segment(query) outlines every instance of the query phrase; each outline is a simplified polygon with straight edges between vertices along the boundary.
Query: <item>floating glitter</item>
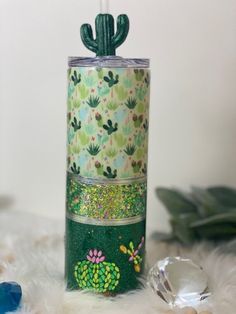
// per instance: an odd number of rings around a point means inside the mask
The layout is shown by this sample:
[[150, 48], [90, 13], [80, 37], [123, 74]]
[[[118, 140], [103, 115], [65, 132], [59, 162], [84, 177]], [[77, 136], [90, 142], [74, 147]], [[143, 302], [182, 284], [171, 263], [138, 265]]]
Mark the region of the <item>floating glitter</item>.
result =
[[69, 212], [80, 215], [81, 216], [98, 219], [119, 219], [132, 217], [145, 214], [146, 208], [146, 182], [119, 185], [87, 184], [80, 182], [71, 177], [68, 177], [67, 182], [67, 208]]

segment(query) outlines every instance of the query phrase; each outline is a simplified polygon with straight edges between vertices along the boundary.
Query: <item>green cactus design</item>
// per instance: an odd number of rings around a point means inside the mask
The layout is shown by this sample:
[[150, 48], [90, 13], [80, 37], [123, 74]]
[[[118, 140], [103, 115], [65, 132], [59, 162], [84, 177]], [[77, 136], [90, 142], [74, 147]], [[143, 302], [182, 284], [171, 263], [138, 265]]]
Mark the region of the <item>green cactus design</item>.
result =
[[95, 86], [97, 81], [96, 81], [95, 77], [91, 76], [85, 76], [84, 80], [83, 80], [86, 86], [91, 87]]
[[134, 109], [135, 108], [137, 104], [137, 100], [134, 98], [130, 97], [130, 99], [129, 97], [125, 104], [129, 109]]
[[129, 30], [129, 20], [127, 15], [119, 15], [117, 19], [117, 30], [116, 35], [114, 29], [114, 19], [112, 15], [108, 14], [98, 14], [95, 21], [96, 35], [96, 39], [94, 39], [93, 32], [92, 28], [90, 24], [83, 24], [81, 27], [81, 38], [85, 46], [90, 50], [96, 53], [97, 56], [107, 56], [116, 55], [116, 50], [125, 40], [128, 34]]
[[151, 86], [150, 85], [150, 75], [148, 72], [147, 74], [144, 81], [145, 81], [147, 87]]
[[89, 93], [89, 89], [87, 89], [85, 85], [79, 85], [78, 91], [79, 91], [81, 99], [84, 99], [88, 97]]
[[77, 73], [78, 72], [74, 71], [72, 76], [71, 77], [72, 81], [74, 82], [74, 86], [75, 86], [81, 82], [81, 74], [77, 75]]
[[139, 69], [135, 69], [134, 71], [136, 80], [138, 81], [142, 81], [143, 78], [145, 73], [143, 69], [137, 70]]
[[118, 123], [115, 123], [113, 127], [113, 123], [110, 119], [107, 121], [107, 125], [104, 124], [103, 127], [107, 132], [109, 136], [110, 135], [118, 130]]
[[119, 147], [122, 147], [126, 144], [127, 140], [121, 133], [116, 133], [115, 135], [114, 133], [114, 138], [116, 142]]
[[119, 75], [117, 74], [114, 79], [114, 75], [112, 71], [109, 71], [108, 74], [108, 76], [104, 76], [104, 81], [108, 83], [108, 85], [110, 88], [114, 85], [116, 85], [119, 81]]
[[[72, 163], [76, 161], [76, 166], [80, 168], [80, 175], [86, 177], [97, 177], [105, 179], [104, 172], [113, 178], [114, 172], [109, 174], [107, 170], [108, 165], [112, 170], [117, 169], [117, 179], [143, 176], [146, 171], [144, 165], [147, 161], [148, 117], [148, 104], [149, 96], [148, 79], [150, 79], [148, 70], [140, 68], [135, 72], [130, 68], [124, 69], [91, 67], [87, 68], [73, 67], [68, 71], [68, 111], [67, 122], [68, 126], [67, 130], [68, 155], [70, 159], [67, 170], [71, 172]], [[142, 160], [142, 166], [137, 172], [138, 164], [133, 169], [132, 164], [133, 159], [136, 163]], [[94, 166], [96, 161], [99, 162], [99, 167]], [[142, 78], [141, 82], [137, 80]]]
[[127, 123], [122, 129], [122, 130], [124, 134], [124, 135], [129, 136], [132, 132], [132, 130], [133, 128], [131, 123]]
[[114, 102], [110, 102], [109, 104], [108, 102], [107, 108], [110, 110], [115, 111], [119, 106], [119, 104]]
[[121, 85], [122, 86], [117, 86], [119, 85], [115, 86], [115, 91], [117, 95], [119, 100], [122, 101], [123, 101], [127, 98], [128, 94], [127, 90]]
[[107, 149], [105, 152], [106, 156], [110, 158], [114, 158], [117, 154], [118, 153], [116, 149], [115, 149], [109, 148], [111, 149]]
[[93, 126], [95, 125], [88, 123], [90, 124], [86, 124], [84, 127], [84, 131], [85, 129], [86, 134], [90, 135], [94, 135], [95, 134], [97, 129], [96, 130], [96, 126]]
[[123, 83], [126, 88], [132, 88], [132, 80], [126, 77], [126, 78], [123, 79]]
[[144, 103], [140, 102], [139, 102], [137, 106], [137, 112], [140, 113], [144, 113], [145, 109], [145, 107]]
[[75, 133], [76, 132], [80, 129], [81, 129], [81, 121], [78, 122], [76, 117], [75, 116], [72, 123], [71, 121], [71, 125], [73, 128]]
[[68, 144], [68, 153], [71, 154], [79, 154], [81, 150], [80, 151], [80, 147], [76, 146], [70, 144], [69, 146]]
[[79, 138], [79, 142], [80, 140], [81, 145], [83, 145], [83, 146], [88, 144], [89, 142], [89, 138], [86, 134], [85, 132], [80, 132], [78, 136]]
[[135, 114], [134, 113], [132, 120], [133, 118], [134, 124], [134, 126], [137, 128], [139, 128], [141, 125], [143, 121], [143, 115], [138, 116]]
[[139, 147], [144, 143], [145, 139], [145, 134], [142, 132], [140, 132], [135, 136], [134, 141], [135, 145], [139, 146]]
[[143, 101], [146, 95], [146, 89], [144, 88], [136, 88], [136, 94], [139, 100], [142, 101]]
[[92, 108], [96, 108], [100, 103], [100, 98], [98, 97], [90, 96], [87, 102], [88, 105]]
[[104, 125], [102, 117], [98, 111], [95, 115], [95, 118], [99, 127], [103, 127], [103, 123]]
[[98, 89], [98, 93], [100, 97], [104, 97], [110, 93], [110, 88], [108, 86], [104, 86], [100, 87], [99, 85]]
[[100, 145], [104, 145], [105, 143], [109, 141], [109, 136], [106, 134], [105, 134], [101, 136], [99, 134], [98, 138], [98, 141]]
[[113, 172], [111, 168], [112, 167], [107, 167], [107, 171], [105, 171], [104, 170], [103, 175], [109, 179], [113, 179], [117, 177], [117, 172], [116, 168]]
[[71, 99], [69, 98], [67, 102], [68, 110], [77, 109], [81, 106], [81, 102], [77, 99]]
[[145, 163], [142, 169], [142, 172], [145, 176], [147, 173], [147, 165]]
[[135, 145], [128, 144], [126, 147], [127, 148], [123, 151], [129, 156], [131, 156], [135, 153], [136, 149]]
[[95, 162], [95, 167], [97, 171], [97, 174], [101, 176], [102, 176], [104, 172], [104, 168], [102, 164], [101, 166], [101, 163], [98, 161]]
[[98, 76], [99, 79], [102, 80], [104, 76], [104, 72], [102, 68], [96, 68]]
[[90, 250], [87, 256], [87, 260], [81, 261], [76, 264], [74, 271], [74, 275], [79, 287], [83, 289], [87, 289], [102, 293], [114, 291], [118, 284], [119, 284], [120, 274], [119, 268], [117, 267], [115, 263], [105, 262], [105, 256], [103, 256], [101, 251], [94, 249], [95, 250]]
[[100, 151], [100, 147], [99, 145], [91, 144], [90, 144], [87, 150], [90, 155], [94, 156], [98, 155], [98, 154], [101, 150]]
[[148, 122], [146, 118], [144, 123], [143, 126], [143, 127], [146, 133], [147, 131], [148, 133]]
[[70, 170], [71, 168], [72, 173], [77, 174], [77, 175], [80, 174], [80, 169], [79, 165], [78, 168], [75, 162], [74, 162], [71, 167]]
[[137, 158], [138, 159], [142, 159], [145, 153], [144, 149], [140, 148], [139, 149], [138, 148], [135, 154], [135, 155]]
[[142, 166], [142, 161], [139, 161], [137, 162], [133, 160], [132, 162], [132, 166], [134, 173], [138, 173], [140, 170]]

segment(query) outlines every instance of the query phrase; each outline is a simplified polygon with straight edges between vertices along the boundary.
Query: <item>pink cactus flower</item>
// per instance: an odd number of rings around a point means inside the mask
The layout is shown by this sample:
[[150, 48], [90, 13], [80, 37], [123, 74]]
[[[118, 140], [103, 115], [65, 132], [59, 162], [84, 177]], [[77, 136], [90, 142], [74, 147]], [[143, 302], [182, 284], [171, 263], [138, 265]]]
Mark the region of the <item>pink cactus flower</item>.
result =
[[88, 255], [87, 256], [87, 260], [95, 264], [95, 263], [98, 264], [104, 261], [105, 260], [105, 256], [102, 256], [102, 252], [100, 249], [99, 251], [96, 249], [92, 250], [90, 250]]

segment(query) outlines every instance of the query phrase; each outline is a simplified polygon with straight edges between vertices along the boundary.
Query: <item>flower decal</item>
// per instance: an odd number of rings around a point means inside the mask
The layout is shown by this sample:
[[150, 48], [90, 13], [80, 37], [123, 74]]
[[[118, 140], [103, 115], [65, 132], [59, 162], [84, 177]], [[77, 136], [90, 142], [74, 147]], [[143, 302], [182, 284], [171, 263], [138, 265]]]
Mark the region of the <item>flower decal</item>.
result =
[[144, 243], [144, 237], [142, 237], [141, 241], [136, 249], [134, 247], [134, 243], [131, 241], [128, 248], [126, 246], [122, 245], [120, 246], [120, 250], [123, 254], [127, 254], [130, 256], [128, 260], [130, 262], [134, 264], [134, 270], [139, 273], [141, 271], [141, 267], [142, 259], [140, 255], [138, 254], [142, 247]]

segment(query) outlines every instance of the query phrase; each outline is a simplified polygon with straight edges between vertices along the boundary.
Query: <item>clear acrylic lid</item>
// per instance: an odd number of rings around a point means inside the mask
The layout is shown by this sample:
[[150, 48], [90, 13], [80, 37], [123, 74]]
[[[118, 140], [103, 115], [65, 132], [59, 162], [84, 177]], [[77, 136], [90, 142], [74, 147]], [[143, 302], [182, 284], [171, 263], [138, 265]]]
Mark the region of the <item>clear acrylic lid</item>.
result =
[[68, 62], [69, 67], [92, 67], [111, 68], [149, 68], [150, 63], [150, 59], [143, 59], [133, 58], [135, 59], [128, 58], [124, 58], [116, 56], [109, 56], [105, 57], [97, 57], [93, 58], [87, 57], [69, 57]]

